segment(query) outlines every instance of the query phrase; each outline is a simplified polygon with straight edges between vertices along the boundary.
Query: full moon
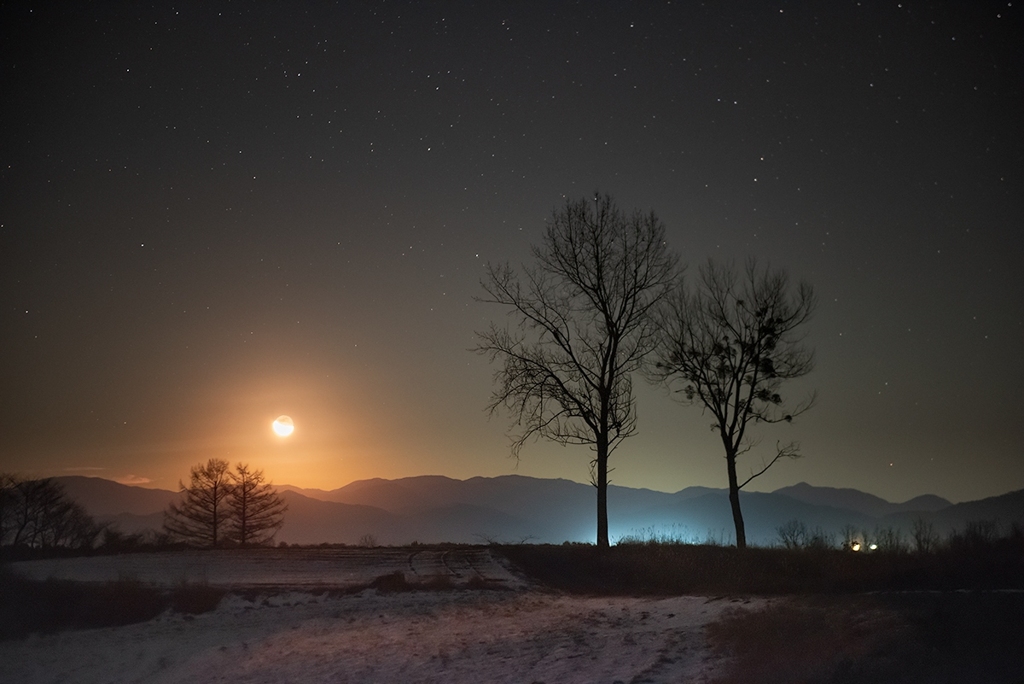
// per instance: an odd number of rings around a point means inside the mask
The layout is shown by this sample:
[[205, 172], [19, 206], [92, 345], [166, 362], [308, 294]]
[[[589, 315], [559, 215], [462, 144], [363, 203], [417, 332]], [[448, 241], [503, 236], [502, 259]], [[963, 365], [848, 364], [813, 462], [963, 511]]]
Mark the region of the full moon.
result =
[[289, 436], [294, 430], [294, 422], [288, 415], [281, 415], [273, 421], [272, 426], [273, 431], [280, 436], [285, 437]]

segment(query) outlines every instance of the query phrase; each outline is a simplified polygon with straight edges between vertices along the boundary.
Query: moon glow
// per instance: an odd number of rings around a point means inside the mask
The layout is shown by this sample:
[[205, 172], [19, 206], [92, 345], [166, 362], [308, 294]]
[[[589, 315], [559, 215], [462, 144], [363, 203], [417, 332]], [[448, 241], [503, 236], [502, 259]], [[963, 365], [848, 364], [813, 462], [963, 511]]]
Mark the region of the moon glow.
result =
[[288, 415], [281, 415], [273, 421], [272, 426], [273, 431], [278, 435], [282, 437], [288, 437], [294, 430], [294, 422]]

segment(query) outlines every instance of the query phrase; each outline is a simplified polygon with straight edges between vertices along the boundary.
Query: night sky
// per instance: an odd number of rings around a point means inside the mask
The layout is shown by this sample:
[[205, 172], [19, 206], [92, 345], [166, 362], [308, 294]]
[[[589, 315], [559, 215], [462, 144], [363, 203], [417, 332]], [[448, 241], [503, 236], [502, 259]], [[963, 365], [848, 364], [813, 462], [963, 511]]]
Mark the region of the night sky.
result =
[[[469, 349], [502, 309], [476, 302], [486, 262], [527, 262], [553, 209], [597, 191], [611, 193], [623, 209], [655, 210], [692, 275], [703, 260], [758, 258], [814, 285], [820, 303], [807, 340], [816, 350], [816, 370], [789, 389], [794, 400], [817, 388], [819, 405], [793, 424], [765, 430], [762, 447], [797, 439], [806, 457], [778, 465], [747, 488], [767, 491], [798, 482], [862, 489], [898, 502], [928, 492], [961, 502], [1024, 488], [1024, 277], [1024, 70], [1020, 6], [1006, 2], [692, 2], [260, 3], [203, 1], [148, 3], [2, 3], [0, 93], [0, 470], [36, 476], [80, 474], [173, 489], [192, 465], [212, 457], [248, 462], [275, 482], [330, 489], [367, 477], [528, 475], [588, 481], [587, 449], [528, 443], [518, 464], [509, 457], [507, 415], [486, 416], [494, 368]], [[639, 433], [612, 454], [612, 483], [674, 492], [689, 485], [726, 486], [723, 452], [707, 417], [639, 380]], [[293, 416], [296, 433], [283, 440], [269, 428], [278, 414]]]

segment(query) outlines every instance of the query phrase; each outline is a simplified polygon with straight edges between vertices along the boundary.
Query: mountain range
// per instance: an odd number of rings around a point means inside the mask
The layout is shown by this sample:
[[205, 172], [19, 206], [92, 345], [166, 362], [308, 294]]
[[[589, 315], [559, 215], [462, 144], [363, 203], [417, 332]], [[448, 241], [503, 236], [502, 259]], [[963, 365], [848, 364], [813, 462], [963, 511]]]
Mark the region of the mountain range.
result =
[[[517, 542], [553, 543], [594, 541], [596, 496], [592, 486], [561, 479], [544, 479], [510, 475], [500, 477], [459, 480], [438, 476], [361, 480], [331, 491], [283, 485], [276, 487], [289, 506], [276, 540], [298, 544], [335, 543], [356, 544], [369, 535], [379, 544]], [[767, 545], [778, 542], [778, 528], [793, 519], [836, 536], [848, 525], [869, 534], [879, 528], [902, 529], [906, 535], [917, 518], [931, 523], [940, 536], [974, 521], [992, 521], [1005, 530], [1012, 524], [1024, 525], [1024, 489], [984, 500], [955, 504], [931, 494], [895, 504], [858, 490], [820, 487], [802, 483], [768, 493], [742, 492], [741, 499], [749, 543]], [[726, 490], [694, 486], [672, 493], [611, 485], [608, 493], [610, 537], [613, 541], [624, 536], [680, 538], [689, 541], [711, 540], [726, 544], [733, 542], [733, 524]], [[180, 496], [178, 492], [124, 485], [100, 478], [71, 476], [55, 478], [91, 515], [128, 533], [160, 528], [166, 506]]]

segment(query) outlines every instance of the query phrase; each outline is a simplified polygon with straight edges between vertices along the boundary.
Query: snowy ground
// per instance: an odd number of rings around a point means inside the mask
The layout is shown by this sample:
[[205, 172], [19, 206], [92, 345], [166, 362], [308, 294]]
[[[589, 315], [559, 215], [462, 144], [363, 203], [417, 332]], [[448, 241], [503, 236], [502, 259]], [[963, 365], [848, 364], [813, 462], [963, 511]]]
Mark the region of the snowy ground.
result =
[[[268, 560], [234, 565], [248, 568], [245, 583], [227, 573], [228, 561], [207, 553], [206, 579], [211, 583], [265, 587], [229, 594], [214, 612], [193, 616], [168, 613], [146, 623], [115, 628], [75, 631], [0, 643], [0, 682], [45, 682], [413, 682], [703, 682], [713, 676], [719, 663], [707, 652], [702, 627], [731, 607], [757, 607], [764, 603], [697, 597], [676, 597], [659, 599], [571, 597], [533, 589], [484, 550], [451, 575], [478, 572], [487, 580], [507, 575], [511, 590], [458, 590], [381, 593], [371, 589], [355, 593], [328, 592], [313, 586], [334, 584], [337, 578], [350, 579], [338, 558], [324, 564], [332, 581], [316, 580], [311, 569], [293, 568], [297, 589], [282, 592], [280, 577], [267, 577]], [[15, 564], [18, 572], [35, 577], [53, 576], [86, 579], [75, 572], [99, 573], [102, 564], [69, 559], [47, 566], [41, 562]], [[390, 556], [378, 549], [369, 573], [384, 574], [399, 561], [408, 573], [410, 551]], [[155, 553], [166, 572], [162, 581], [181, 581], [171, 556]], [[151, 581], [156, 572], [137, 556], [134, 578]], [[435, 559], [442, 568], [460, 563], [450, 555], [442, 560], [439, 551]], [[264, 565], [262, 578], [252, 569]], [[279, 563], [298, 562], [296, 555]], [[103, 572], [125, 572], [113, 567]]]

